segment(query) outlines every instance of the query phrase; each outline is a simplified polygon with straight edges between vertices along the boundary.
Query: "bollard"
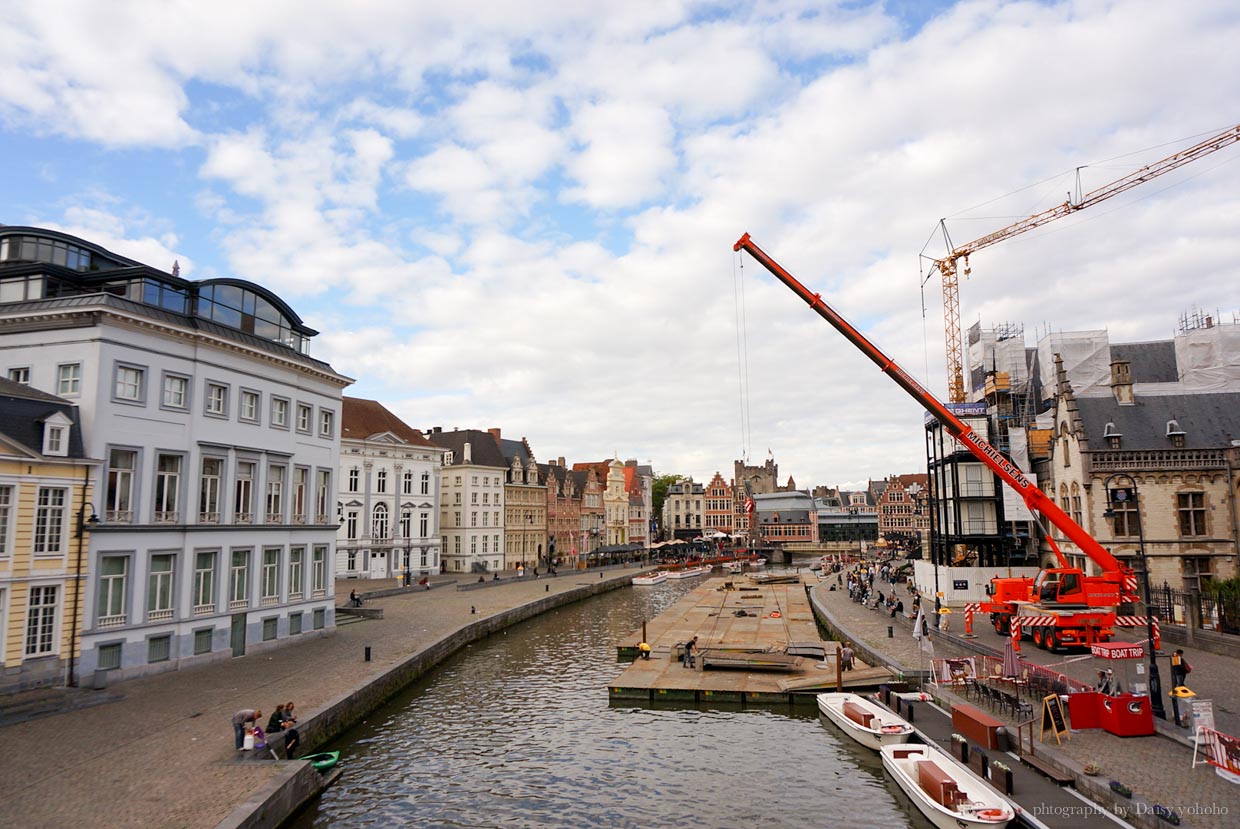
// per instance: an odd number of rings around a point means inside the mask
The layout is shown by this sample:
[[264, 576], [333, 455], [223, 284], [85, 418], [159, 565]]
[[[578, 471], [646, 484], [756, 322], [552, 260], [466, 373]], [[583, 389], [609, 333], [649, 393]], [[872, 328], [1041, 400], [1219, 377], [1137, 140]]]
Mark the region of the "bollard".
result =
[[548, 592], [549, 594], [549, 585], [545, 585], [545, 592]]
[[894, 638], [893, 626], [888, 625], [888, 629], [888, 633], [887, 631], [888, 638]]
[[471, 606], [471, 615], [476, 614], [476, 608], [475, 606]]
[[603, 572], [600, 571], [599, 576], [600, 579], [604, 578], [603, 577]]
[[368, 662], [371, 661], [371, 646], [368, 645], [364, 647], [364, 661]]

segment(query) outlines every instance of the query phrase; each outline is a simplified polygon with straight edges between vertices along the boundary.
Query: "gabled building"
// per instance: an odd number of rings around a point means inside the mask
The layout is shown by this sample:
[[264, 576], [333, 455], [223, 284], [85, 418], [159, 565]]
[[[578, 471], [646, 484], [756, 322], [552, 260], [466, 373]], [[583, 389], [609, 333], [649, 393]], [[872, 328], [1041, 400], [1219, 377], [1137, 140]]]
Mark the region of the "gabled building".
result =
[[73, 684], [80, 651], [85, 586], [88, 562], [88, 530], [98, 519], [93, 506], [92, 472], [99, 462], [86, 457], [77, 408], [66, 400], [10, 380], [0, 378], [0, 694], [39, 686]]
[[705, 490], [702, 484], [696, 483], [690, 478], [684, 478], [668, 487], [663, 508], [663, 523], [668, 540], [688, 540], [701, 536], [704, 530], [704, 512]]
[[567, 468], [564, 458], [538, 465], [538, 470], [546, 489], [547, 539], [548, 554], [553, 562], [557, 559], [569, 560], [570, 566], [575, 566], [580, 553], [582, 522], [582, 511], [584, 475], [577, 475]]
[[599, 465], [591, 464], [575, 464], [571, 472], [571, 476], [581, 494], [580, 523], [579, 535], [575, 538], [568, 554], [578, 556], [579, 562], [584, 562], [589, 554], [593, 553], [603, 546], [606, 535], [606, 512], [603, 500], [605, 485], [607, 464], [601, 465], [604, 469], [604, 478], [599, 476]]
[[734, 532], [735, 520], [735, 508], [732, 488], [717, 471], [704, 489], [704, 509], [703, 514], [705, 531], [709, 533], [718, 532], [730, 535]]
[[343, 397], [341, 466], [338, 477], [337, 513], [341, 520], [336, 550], [335, 573], [343, 578], [405, 578], [409, 582], [440, 572], [441, 540], [439, 532], [440, 511], [439, 496], [443, 458], [447, 450], [430, 443], [418, 430], [409, 426], [376, 401]]
[[921, 550], [923, 542], [929, 544], [929, 507], [928, 476], [924, 474], [891, 475], [886, 481], [881, 494], [877, 500], [879, 538], [889, 546], [911, 552]]
[[547, 560], [547, 491], [539, 476], [538, 465], [527, 440], [516, 441], [503, 438], [499, 427], [488, 430], [507, 466], [505, 481], [505, 559], [507, 568], [546, 566]]
[[280, 298], [257, 284], [228, 278], [194, 281], [148, 266], [60, 232], [28, 227], [0, 227], [0, 372], [77, 404], [86, 456], [103, 461], [91, 473], [92, 504], [99, 520], [87, 533], [79, 675], [107, 671], [116, 679], [181, 668], [201, 661], [239, 656], [334, 626], [332, 560], [338, 526], [334, 506], [342, 390], [352, 381], [307, 353], [315, 332]]
[[443, 570], [447, 572], [495, 572], [505, 568], [505, 480], [509, 467], [493, 434], [478, 430], [460, 430], [445, 432], [438, 426], [423, 433], [429, 442], [446, 450], [441, 477], [440, 526], [443, 542], [442, 556]]

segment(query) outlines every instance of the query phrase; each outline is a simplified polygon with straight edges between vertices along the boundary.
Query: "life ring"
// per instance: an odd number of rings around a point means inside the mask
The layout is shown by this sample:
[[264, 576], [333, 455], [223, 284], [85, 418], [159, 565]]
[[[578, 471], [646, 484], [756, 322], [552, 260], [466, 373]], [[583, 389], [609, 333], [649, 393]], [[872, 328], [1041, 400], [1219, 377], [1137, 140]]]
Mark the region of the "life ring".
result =
[[770, 613], [768, 618], [781, 618], [781, 613], [778, 611], [774, 611]]
[[1007, 818], [1007, 814], [1005, 810], [992, 808], [986, 808], [975, 813], [976, 817], [983, 820], [996, 821]]
[[881, 733], [888, 734], [903, 733], [905, 729], [902, 725], [885, 725], [880, 728]]

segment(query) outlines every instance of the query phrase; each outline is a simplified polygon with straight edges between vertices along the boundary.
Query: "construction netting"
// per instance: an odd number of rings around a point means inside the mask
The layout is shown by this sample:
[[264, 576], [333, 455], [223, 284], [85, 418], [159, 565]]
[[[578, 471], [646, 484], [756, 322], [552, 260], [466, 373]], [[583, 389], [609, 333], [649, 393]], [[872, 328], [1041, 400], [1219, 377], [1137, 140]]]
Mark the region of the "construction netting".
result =
[[1176, 357], [1181, 381], [1186, 390], [1219, 392], [1228, 391], [1240, 391], [1240, 324], [1216, 325], [1199, 328], [1179, 334], [1174, 341]]

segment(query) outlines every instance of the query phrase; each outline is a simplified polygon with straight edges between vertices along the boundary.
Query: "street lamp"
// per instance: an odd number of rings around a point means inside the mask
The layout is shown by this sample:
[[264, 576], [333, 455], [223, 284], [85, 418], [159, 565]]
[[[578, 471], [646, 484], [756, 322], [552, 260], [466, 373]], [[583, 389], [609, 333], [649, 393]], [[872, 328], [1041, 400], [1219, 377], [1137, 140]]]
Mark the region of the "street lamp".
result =
[[[1108, 505], [1103, 518], [1114, 519], [1118, 516], [1114, 506], [1130, 503], [1134, 506], [1138, 532], [1139, 552], [1143, 574], [1143, 588], [1147, 625], [1147, 645], [1149, 656], [1149, 689], [1153, 716], [1166, 720], [1166, 712], [1163, 704], [1160, 677], [1154, 647], [1154, 634], [1151, 601], [1150, 576], [1139, 504], [1139, 494], [1135, 479], [1126, 473], [1113, 473], [1104, 480], [1104, 487], [1108, 496]], [[1128, 486], [1111, 489], [1111, 482], [1118, 478], [1126, 479]]]

